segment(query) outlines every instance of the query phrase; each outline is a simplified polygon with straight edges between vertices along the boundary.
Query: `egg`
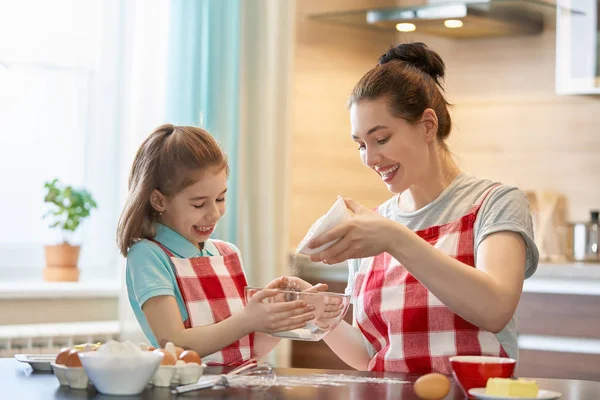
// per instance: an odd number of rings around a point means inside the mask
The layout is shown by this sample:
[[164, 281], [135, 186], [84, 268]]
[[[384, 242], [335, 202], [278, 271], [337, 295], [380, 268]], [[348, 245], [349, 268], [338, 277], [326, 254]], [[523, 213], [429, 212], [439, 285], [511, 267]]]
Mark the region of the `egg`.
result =
[[449, 379], [445, 375], [438, 373], [429, 373], [418, 378], [413, 385], [414, 391], [419, 398], [426, 400], [439, 400], [444, 398], [449, 392], [451, 387]]
[[176, 361], [172, 354], [168, 351], [164, 349], [157, 349], [153, 351], [159, 353], [163, 354], [163, 358], [160, 365], [175, 365]]
[[73, 349], [68, 353], [68, 357], [65, 365], [68, 367], [82, 367], [82, 365], [79, 356], [78, 351], [74, 349]]
[[201, 359], [197, 352], [196, 352], [192, 350], [185, 350], [180, 354], [179, 359], [180, 360], [184, 361], [186, 363], [196, 363], [200, 365], [201, 363]]
[[176, 358], [178, 358], [179, 359], [181, 355], [185, 350], [183, 348], [175, 346]]
[[55, 362], [55, 364], [60, 365], [65, 365], [69, 354], [69, 352], [73, 349], [69, 348], [65, 347], [64, 349], [63, 347], [57, 355]]

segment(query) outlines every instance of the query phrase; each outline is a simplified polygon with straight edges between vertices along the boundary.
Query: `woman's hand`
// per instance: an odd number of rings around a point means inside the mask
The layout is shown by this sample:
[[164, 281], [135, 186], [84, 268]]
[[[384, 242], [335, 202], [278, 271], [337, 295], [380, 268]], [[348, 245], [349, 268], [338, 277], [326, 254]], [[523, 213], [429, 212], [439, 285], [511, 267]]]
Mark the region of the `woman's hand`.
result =
[[277, 295], [276, 290], [264, 289], [252, 295], [243, 311], [248, 333], [257, 332], [273, 333], [301, 328], [305, 326], [306, 322], [313, 320], [315, 307], [309, 305], [304, 301], [280, 302], [263, 302], [264, 300]]
[[337, 243], [322, 251], [310, 257], [312, 261], [321, 261], [328, 264], [336, 264], [349, 259], [375, 256], [388, 251], [391, 240], [398, 239], [394, 232], [397, 224], [348, 198], [344, 198], [345, 204], [354, 214], [348, 222], [338, 226], [310, 241], [309, 248], [315, 248], [334, 240], [340, 239]]

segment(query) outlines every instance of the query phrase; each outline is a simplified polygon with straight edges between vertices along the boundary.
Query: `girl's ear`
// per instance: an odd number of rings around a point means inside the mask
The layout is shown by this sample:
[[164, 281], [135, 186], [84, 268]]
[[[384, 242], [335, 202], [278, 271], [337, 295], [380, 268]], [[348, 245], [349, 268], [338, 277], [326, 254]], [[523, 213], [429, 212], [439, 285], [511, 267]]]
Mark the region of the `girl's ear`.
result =
[[158, 212], [160, 213], [164, 212], [166, 205], [166, 201], [165, 197], [158, 189], [154, 189], [150, 197], [150, 203], [153, 208]]

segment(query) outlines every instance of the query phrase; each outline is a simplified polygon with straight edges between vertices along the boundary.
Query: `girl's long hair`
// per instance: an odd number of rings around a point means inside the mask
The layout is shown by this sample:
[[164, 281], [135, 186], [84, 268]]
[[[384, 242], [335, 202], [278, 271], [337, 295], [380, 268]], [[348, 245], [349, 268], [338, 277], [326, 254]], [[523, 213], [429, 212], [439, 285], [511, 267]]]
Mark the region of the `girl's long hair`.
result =
[[159, 214], [150, 204], [150, 196], [156, 188], [167, 197], [172, 196], [194, 183], [192, 179], [192, 172], [208, 168], [228, 168], [227, 159], [217, 142], [207, 131], [196, 127], [165, 124], [159, 127], [146, 138], [138, 150], [133, 163], [129, 178], [127, 200], [118, 222], [117, 235], [117, 243], [122, 255], [127, 256], [129, 250], [135, 242], [144, 238], [149, 239], [153, 238], [156, 233], [154, 223]]

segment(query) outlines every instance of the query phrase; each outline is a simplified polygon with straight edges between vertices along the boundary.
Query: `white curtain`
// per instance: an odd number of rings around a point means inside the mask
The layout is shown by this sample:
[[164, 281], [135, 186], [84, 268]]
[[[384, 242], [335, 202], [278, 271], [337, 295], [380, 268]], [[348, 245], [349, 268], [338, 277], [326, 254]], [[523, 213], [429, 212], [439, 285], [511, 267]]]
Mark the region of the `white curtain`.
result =
[[[236, 209], [238, 215], [235, 244], [241, 249], [250, 285], [261, 286], [278, 276], [288, 273], [287, 259], [288, 239], [288, 180], [290, 165], [292, 66], [295, 36], [295, 0], [247, 0], [241, 2], [240, 25], [241, 51], [239, 69], [239, 94], [240, 98], [237, 165], [238, 177], [232, 191], [235, 198], [230, 202]], [[123, 193], [121, 205], [125, 199], [127, 175], [135, 150], [143, 138], [155, 127], [164, 122], [165, 112], [170, 106], [164, 102], [167, 72], [168, 39], [170, 28], [168, 23], [171, 6], [168, 0], [136, 1], [129, 6], [130, 21], [127, 41], [130, 57], [126, 62], [124, 119], [122, 125], [122, 171]], [[145, 340], [133, 316], [123, 287], [120, 304], [120, 319], [123, 331], [122, 339]], [[289, 341], [282, 341], [268, 360], [278, 366], [287, 366], [289, 362]], [[205, 43], [210, 46], [210, 35]], [[227, 132], [219, 132], [220, 137]]]
[[[165, 115], [165, 94], [168, 54], [168, 41], [170, 0], [133, 0], [125, 2], [124, 18], [125, 34], [124, 41], [125, 57], [122, 61], [123, 74], [121, 103], [122, 111], [119, 140], [120, 159], [120, 198], [119, 203], [121, 210], [126, 198], [128, 177], [135, 153], [144, 138], [158, 126], [164, 123]], [[122, 282], [119, 303], [119, 319], [121, 326], [121, 340], [130, 340], [134, 342], [147, 341], [130, 307], [125, 286], [125, 260], [121, 256], [120, 275]]]
[[[290, 168], [292, 73], [295, 37], [295, 1], [265, 0], [252, 0], [243, 2], [242, 17], [242, 105], [240, 145], [240, 176], [238, 190], [240, 212], [238, 234], [240, 247], [248, 273], [249, 284], [262, 286], [278, 276], [288, 273], [287, 253], [289, 238], [288, 201]], [[270, 360], [278, 366], [289, 366], [289, 341], [283, 340]]]

